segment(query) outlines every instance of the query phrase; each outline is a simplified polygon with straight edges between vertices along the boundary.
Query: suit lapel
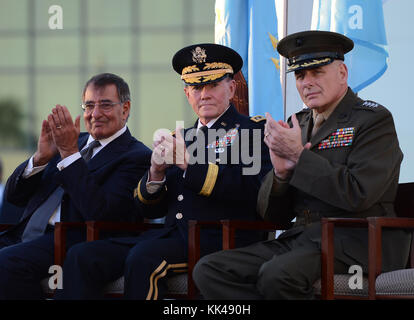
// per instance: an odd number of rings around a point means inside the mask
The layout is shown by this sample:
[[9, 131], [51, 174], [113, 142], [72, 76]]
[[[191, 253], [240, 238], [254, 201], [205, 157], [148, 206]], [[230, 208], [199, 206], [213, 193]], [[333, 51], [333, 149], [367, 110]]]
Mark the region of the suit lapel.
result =
[[216, 130], [223, 129], [227, 131], [237, 126], [238, 125], [233, 122], [238, 118], [238, 113], [233, 105], [230, 105], [230, 106], [224, 114], [219, 118], [217, 120], [213, 125], [211, 128]]
[[304, 145], [309, 141], [308, 139], [310, 136], [310, 132], [312, 120], [312, 112], [308, 112], [308, 114], [304, 117], [300, 123], [302, 140], [302, 144]]
[[78, 141], [78, 145], [79, 151], [83, 149], [83, 148], [86, 144], [89, 137], [89, 134], [86, 133], [84, 134], [83, 135], [79, 137]]
[[198, 120], [197, 120], [194, 125], [193, 127], [185, 129], [184, 132], [183, 136], [185, 140], [185, 144], [187, 148], [188, 147], [196, 140], [196, 135], [198, 123]]
[[88, 169], [91, 171], [98, 169], [119, 156], [119, 154], [127, 151], [129, 142], [131, 137], [129, 130], [127, 129], [123, 134], [111, 142], [106, 146], [95, 156], [88, 162]]
[[[213, 135], [208, 141], [208, 145], [214, 144], [216, 152], [221, 153], [226, 150], [234, 144], [239, 145], [238, 139], [240, 139], [240, 115], [232, 104], [231, 104], [225, 113], [213, 124], [212, 129], [216, 130], [216, 136]], [[231, 141], [230, 144], [226, 138], [224, 137], [229, 137]]]

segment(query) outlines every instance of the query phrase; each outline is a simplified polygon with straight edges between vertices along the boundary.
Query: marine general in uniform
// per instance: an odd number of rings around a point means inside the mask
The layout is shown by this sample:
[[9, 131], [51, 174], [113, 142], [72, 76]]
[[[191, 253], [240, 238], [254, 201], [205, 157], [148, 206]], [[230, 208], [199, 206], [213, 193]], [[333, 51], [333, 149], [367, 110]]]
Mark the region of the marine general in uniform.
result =
[[[288, 72], [294, 72], [298, 92], [307, 107], [292, 116], [288, 122], [276, 121], [267, 115], [265, 142], [269, 146], [273, 169], [267, 174], [260, 190], [258, 203], [260, 212], [266, 220], [286, 222], [296, 218], [293, 226], [273, 241], [261, 242], [245, 248], [219, 252], [203, 257], [196, 266], [193, 275], [202, 294], [209, 299], [309, 299], [314, 297], [313, 284], [321, 275], [321, 217], [339, 217], [360, 218], [374, 216], [395, 216], [393, 204], [397, 189], [401, 162], [403, 158], [399, 145], [391, 113], [383, 106], [373, 101], [366, 101], [358, 97], [347, 85], [348, 72], [343, 56], [353, 48], [353, 40], [336, 33], [320, 31], [307, 31], [289, 35], [280, 41], [277, 48], [280, 54], [288, 59]], [[359, 265], [367, 272], [368, 248], [367, 231], [360, 229], [337, 229], [335, 233], [335, 273], [347, 273], [350, 265]], [[402, 230], [385, 230], [383, 240], [383, 270], [387, 271], [404, 267], [407, 261], [410, 235]]]

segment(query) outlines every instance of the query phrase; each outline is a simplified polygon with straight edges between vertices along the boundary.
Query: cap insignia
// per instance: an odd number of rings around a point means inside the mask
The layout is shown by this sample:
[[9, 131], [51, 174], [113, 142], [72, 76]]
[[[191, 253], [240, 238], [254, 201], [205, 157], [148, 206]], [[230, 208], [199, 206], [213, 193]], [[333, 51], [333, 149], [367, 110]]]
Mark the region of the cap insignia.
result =
[[195, 49], [191, 51], [193, 56], [192, 59], [193, 61], [197, 63], [201, 63], [205, 62], [207, 57], [206, 52], [206, 50], [201, 48], [202, 47], [196, 47]]

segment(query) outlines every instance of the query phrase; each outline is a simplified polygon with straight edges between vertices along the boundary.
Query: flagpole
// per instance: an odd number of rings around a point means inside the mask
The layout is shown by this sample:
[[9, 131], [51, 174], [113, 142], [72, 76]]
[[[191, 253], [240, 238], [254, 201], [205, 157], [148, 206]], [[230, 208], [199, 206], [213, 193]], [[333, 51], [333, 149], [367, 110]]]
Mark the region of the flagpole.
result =
[[[281, 60], [281, 70], [282, 72], [281, 77], [283, 93], [283, 105], [284, 121], [286, 121], [287, 117], [287, 112], [286, 99], [287, 91], [286, 70], [286, 60], [284, 57], [280, 56]], [[283, 0], [283, 27], [282, 38], [286, 37], [287, 33], [288, 17], [288, 2], [287, 0]]]

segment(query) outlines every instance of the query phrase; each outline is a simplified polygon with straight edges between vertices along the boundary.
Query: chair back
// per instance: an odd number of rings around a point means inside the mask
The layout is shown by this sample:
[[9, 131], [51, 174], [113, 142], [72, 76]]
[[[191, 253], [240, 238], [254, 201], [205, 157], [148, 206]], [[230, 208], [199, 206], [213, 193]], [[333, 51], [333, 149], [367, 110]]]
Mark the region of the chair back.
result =
[[234, 75], [234, 79], [236, 82], [236, 90], [234, 96], [231, 101], [234, 105], [236, 109], [240, 113], [248, 116], [249, 114], [248, 92], [248, 89], [246, 81], [243, 76], [243, 75], [240, 70], [239, 72], [238, 72]]
[[395, 211], [397, 216], [400, 217], [414, 218], [414, 181], [409, 183], [401, 183], [399, 184], [397, 193], [394, 204]]
[[[398, 217], [407, 218], [414, 218], [414, 183], [410, 182], [411, 183], [401, 183], [398, 185], [398, 189], [396, 197], [394, 204], [395, 212]], [[410, 256], [407, 267], [410, 268], [414, 268], [414, 229], [412, 232], [412, 236], [410, 252]]]

